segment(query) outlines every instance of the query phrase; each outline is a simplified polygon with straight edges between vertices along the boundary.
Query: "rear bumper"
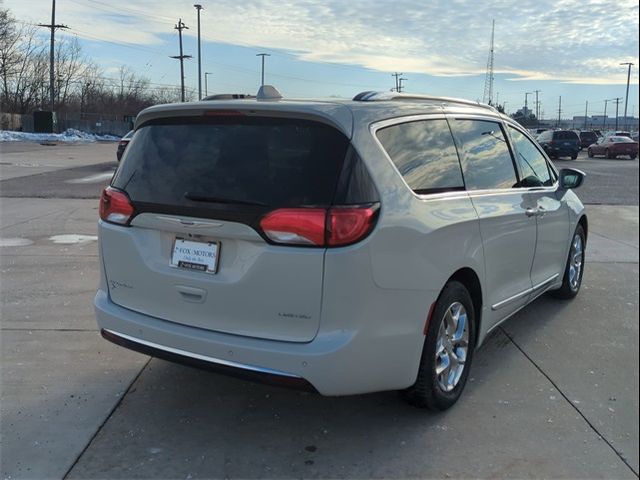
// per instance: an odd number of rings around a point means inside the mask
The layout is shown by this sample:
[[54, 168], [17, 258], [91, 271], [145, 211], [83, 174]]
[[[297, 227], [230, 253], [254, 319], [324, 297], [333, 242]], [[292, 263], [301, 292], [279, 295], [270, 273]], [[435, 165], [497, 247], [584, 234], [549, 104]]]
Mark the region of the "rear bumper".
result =
[[[355, 330], [344, 329], [318, 333], [312, 342], [302, 343], [267, 340], [227, 334], [165, 321], [121, 307], [112, 302], [105, 290], [98, 290], [94, 303], [98, 325], [107, 339], [124, 347], [146, 354], [172, 361], [256, 381], [316, 391], [323, 395], [348, 395], [407, 388], [415, 382], [424, 339], [422, 335], [402, 333], [394, 334], [374, 328]], [[368, 323], [376, 323], [368, 317]]]
[[243, 379], [267, 384], [292, 388], [309, 391], [316, 391], [309, 382], [298, 376], [272, 370], [206, 356], [200, 355], [147, 341], [102, 328], [101, 333], [102, 337], [113, 343], [137, 352], [176, 363]]
[[551, 153], [560, 156], [571, 156], [579, 154], [579, 147], [563, 147], [549, 146], [547, 149], [549, 153]]

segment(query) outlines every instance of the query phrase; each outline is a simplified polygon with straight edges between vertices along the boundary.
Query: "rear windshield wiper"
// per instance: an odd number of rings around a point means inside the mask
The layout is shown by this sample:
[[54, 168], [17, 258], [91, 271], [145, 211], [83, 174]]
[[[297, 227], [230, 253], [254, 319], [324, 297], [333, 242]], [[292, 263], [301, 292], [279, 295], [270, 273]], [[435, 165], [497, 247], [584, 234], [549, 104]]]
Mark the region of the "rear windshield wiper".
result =
[[198, 202], [214, 203], [229, 204], [237, 204], [259, 206], [270, 206], [260, 202], [240, 200], [220, 197], [211, 196], [203, 195], [191, 192], [185, 192], [184, 197], [190, 200]]

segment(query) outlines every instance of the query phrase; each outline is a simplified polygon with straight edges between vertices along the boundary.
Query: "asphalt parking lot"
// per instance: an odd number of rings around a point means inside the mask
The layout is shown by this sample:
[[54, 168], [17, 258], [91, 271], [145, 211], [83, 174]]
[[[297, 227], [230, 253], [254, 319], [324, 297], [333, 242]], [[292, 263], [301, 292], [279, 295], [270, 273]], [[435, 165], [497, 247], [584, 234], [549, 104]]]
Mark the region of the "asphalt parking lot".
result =
[[114, 143], [46, 146], [26, 143], [0, 144], [1, 365], [0, 417], [2, 437], [1, 478], [292, 478], [414, 477], [553, 478], [639, 478], [638, 191], [638, 161], [589, 159], [583, 154], [575, 161], [557, 161], [558, 167], [571, 166], [587, 171], [588, 179], [579, 194], [588, 205], [590, 232], [583, 290], [573, 302], [562, 302], [544, 295], [497, 330], [477, 354], [465, 393], [456, 407], [439, 415], [408, 407], [394, 391], [337, 399], [244, 382], [164, 362], [119, 348], [101, 339], [93, 315], [92, 302], [98, 280], [96, 232], [97, 197], [116, 167]]

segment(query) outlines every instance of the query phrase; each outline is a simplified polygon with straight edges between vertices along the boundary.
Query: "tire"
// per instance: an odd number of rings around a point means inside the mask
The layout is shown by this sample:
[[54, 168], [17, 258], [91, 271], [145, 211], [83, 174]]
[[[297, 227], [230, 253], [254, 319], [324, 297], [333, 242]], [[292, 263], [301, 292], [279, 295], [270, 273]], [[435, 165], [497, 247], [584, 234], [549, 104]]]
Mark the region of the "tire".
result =
[[[428, 326], [416, 382], [403, 392], [406, 400], [416, 407], [443, 411], [454, 405], [460, 396], [466, 383], [471, 366], [475, 344], [475, 312], [471, 297], [467, 289], [460, 282], [452, 281], [445, 286], [437, 301]], [[445, 357], [449, 365], [438, 376], [438, 370], [443, 369]], [[463, 355], [461, 350], [466, 340], [466, 351]], [[464, 317], [465, 321], [464, 328], [459, 322]], [[446, 332], [446, 325], [453, 333]], [[463, 362], [457, 363], [463, 357]]]
[[[557, 290], [552, 291], [551, 294], [557, 298], [562, 299], [572, 299], [578, 294], [581, 287], [585, 264], [585, 257], [586, 237], [582, 226], [578, 225], [573, 236], [564, 273], [562, 286]], [[579, 245], [576, 244], [578, 238], [579, 240]], [[578, 253], [580, 258], [575, 258]], [[579, 264], [575, 263], [579, 260]]]
[[635, 160], [637, 156], [636, 154], [632, 154], [631, 156], [630, 154], [630, 159], [633, 160]]
[[609, 149], [605, 150], [605, 157], [608, 159], [615, 159], [616, 157], [615, 155], [611, 154], [609, 150], [607, 150]]
[[593, 158], [594, 156], [594, 155], [590, 147], [587, 152], [587, 154], [589, 158]]
[[571, 158], [572, 160], [576, 160], [578, 156], [579, 155], [572, 155]]

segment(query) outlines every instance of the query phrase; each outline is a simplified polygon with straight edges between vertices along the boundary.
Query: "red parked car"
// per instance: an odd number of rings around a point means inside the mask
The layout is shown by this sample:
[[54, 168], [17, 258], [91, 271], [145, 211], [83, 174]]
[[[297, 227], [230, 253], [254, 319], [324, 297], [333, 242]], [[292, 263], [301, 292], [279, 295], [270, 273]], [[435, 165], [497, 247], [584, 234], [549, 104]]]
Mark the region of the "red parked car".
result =
[[633, 141], [631, 138], [623, 136], [607, 136], [596, 143], [589, 146], [587, 152], [589, 157], [593, 157], [596, 155], [603, 155], [609, 159], [613, 159], [622, 156], [628, 155], [631, 159], [635, 159], [638, 154], [638, 142]]

